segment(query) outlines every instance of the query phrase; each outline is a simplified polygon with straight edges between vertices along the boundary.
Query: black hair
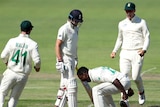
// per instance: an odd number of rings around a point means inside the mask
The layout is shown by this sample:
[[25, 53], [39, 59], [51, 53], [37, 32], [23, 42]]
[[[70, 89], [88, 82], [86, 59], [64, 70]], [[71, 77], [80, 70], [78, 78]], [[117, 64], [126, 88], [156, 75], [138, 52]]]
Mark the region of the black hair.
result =
[[84, 67], [80, 67], [77, 72], [77, 75], [81, 75], [85, 73], [88, 73], [89, 69], [83, 66]]
[[21, 27], [21, 31], [28, 32], [32, 30], [32, 27], [28, 28], [24, 28], [26, 29], [22, 28]]

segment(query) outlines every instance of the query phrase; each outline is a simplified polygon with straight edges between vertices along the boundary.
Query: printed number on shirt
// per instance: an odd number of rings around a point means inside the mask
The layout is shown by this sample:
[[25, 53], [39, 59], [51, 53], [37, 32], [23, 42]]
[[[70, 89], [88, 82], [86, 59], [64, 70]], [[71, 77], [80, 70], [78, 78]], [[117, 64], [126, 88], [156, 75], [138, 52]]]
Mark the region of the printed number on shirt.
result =
[[108, 67], [103, 67], [103, 69], [107, 69], [108, 70], [113, 74], [115, 74], [116, 70], [113, 69]]
[[27, 53], [27, 52], [26, 50], [23, 54], [20, 49], [16, 51], [12, 57], [11, 60], [16, 63], [16, 66], [19, 62], [23, 62], [23, 65], [25, 65]]

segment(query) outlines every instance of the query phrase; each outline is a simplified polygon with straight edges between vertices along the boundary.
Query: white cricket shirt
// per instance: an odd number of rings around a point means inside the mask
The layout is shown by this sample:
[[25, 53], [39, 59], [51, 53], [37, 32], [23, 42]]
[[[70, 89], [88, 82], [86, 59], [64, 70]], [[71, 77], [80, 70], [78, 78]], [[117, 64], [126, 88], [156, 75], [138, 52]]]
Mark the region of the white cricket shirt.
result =
[[106, 82], [108, 82], [113, 83], [113, 82], [116, 78], [120, 80], [121, 79], [125, 76], [121, 73], [113, 69], [108, 67], [105, 67], [101, 66], [103, 67], [99, 67], [92, 69], [90, 69], [88, 73], [89, 73], [89, 78], [90, 76], [91, 81], [99, 83]]
[[140, 18], [136, 16], [135, 16], [131, 19], [133, 20], [130, 20], [127, 18], [121, 21], [118, 26], [119, 32], [118, 30], [118, 35], [117, 40], [115, 46], [113, 50], [113, 52], [117, 52], [121, 45], [122, 50], [123, 49], [133, 50], [140, 49], [147, 50], [149, 46], [150, 38], [150, 34], [145, 20]]
[[63, 44], [61, 45], [62, 53], [66, 55], [72, 56], [73, 58], [77, 58], [77, 48], [78, 36], [78, 32], [79, 28], [77, 27], [73, 27], [71, 23], [68, 21], [67, 20], [67, 24], [66, 22], [63, 26], [61, 26], [58, 32], [57, 40], [58, 39], [63, 41]]
[[38, 52], [38, 46], [36, 42], [29, 38], [29, 35], [25, 34], [27, 35], [20, 34], [18, 37], [12, 38], [8, 41], [6, 45], [1, 54], [1, 57], [4, 63], [7, 63], [8, 60], [8, 63], [7, 68], [17, 73], [21, 73], [26, 74], [28, 75], [31, 71], [32, 67], [32, 61], [33, 59], [34, 65], [38, 68], [40, 68], [41, 60], [40, 61], [40, 56]]

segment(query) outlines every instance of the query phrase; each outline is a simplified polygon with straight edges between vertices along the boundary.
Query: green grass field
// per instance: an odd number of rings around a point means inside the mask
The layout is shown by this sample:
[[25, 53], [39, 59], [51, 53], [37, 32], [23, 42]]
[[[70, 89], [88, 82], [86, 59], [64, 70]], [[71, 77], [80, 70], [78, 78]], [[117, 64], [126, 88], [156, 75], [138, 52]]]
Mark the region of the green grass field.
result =
[[[125, 18], [124, 5], [128, 0], [65, 0], [1, 0], [0, 3], [0, 52], [3, 49], [7, 41], [12, 37], [17, 36], [20, 32], [20, 26], [21, 21], [27, 19], [32, 21], [34, 28], [31, 34], [31, 38], [38, 42], [39, 46], [39, 49], [42, 61], [42, 65], [41, 72], [39, 73], [32, 72], [29, 79], [27, 84], [21, 96], [17, 107], [52, 107], [55, 101], [57, 90], [59, 87], [59, 74], [55, 68], [55, 54], [54, 47], [58, 28], [66, 22], [69, 12], [73, 9], [77, 8], [83, 11], [84, 18], [84, 22], [81, 27], [79, 34], [79, 45], [78, 49], [79, 59], [79, 67], [84, 65], [91, 68], [103, 65], [109, 66], [118, 70], [119, 70], [119, 66], [118, 61], [119, 59], [118, 54], [115, 59], [111, 59], [109, 56], [114, 46], [115, 41], [117, 37], [117, 26], [119, 21]], [[132, 86], [135, 91], [135, 95], [130, 98], [130, 107], [160, 107], [160, 88], [159, 84], [160, 80], [160, 72], [159, 74], [160, 66], [160, 47], [160, 37], [160, 29], [159, 24], [160, 20], [160, 15], [158, 12], [160, 9], [159, 5], [160, 1], [158, 0], [145, 0], [145, 2], [141, 0], [132, 0], [137, 6], [136, 10], [136, 14], [142, 18], [146, 19], [150, 30], [151, 36], [151, 43], [148, 52], [145, 57], [144, 64], [142, 72], [145, 72], [143, 76], [144, 83], [146, 94], [147, 101], [143, 106], [139, 106], [137, 100], [138, 95], [136, 87], [134, 83], [132, 83]], [[88, 107], [91, 103], [84, 89], [78, 79], [78, 103], [79, 107]], [[0, 60], [0, 77], [5, 69], [6, 69], [4, 64]], [[118, 107], [119, 99], [120, 95], [113, 95], [114, 100]], [[91, 84], [92, 86], [96, 84]], [[5, 98], [8, 100], [8, 97]]]

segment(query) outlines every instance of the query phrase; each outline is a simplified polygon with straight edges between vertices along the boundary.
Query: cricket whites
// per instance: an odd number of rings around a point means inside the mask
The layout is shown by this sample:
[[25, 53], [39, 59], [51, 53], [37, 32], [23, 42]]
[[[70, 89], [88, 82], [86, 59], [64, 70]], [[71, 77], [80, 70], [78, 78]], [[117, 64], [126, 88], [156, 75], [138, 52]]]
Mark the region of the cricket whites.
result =
[[[92, 103], [93, 103], [92, 90], [92, 89], [88, 83], [87, 81], [81, 81], [81, 82], [87, 93]], [[76, 67], [76, 71], [78, 71], [78, 67]]]

